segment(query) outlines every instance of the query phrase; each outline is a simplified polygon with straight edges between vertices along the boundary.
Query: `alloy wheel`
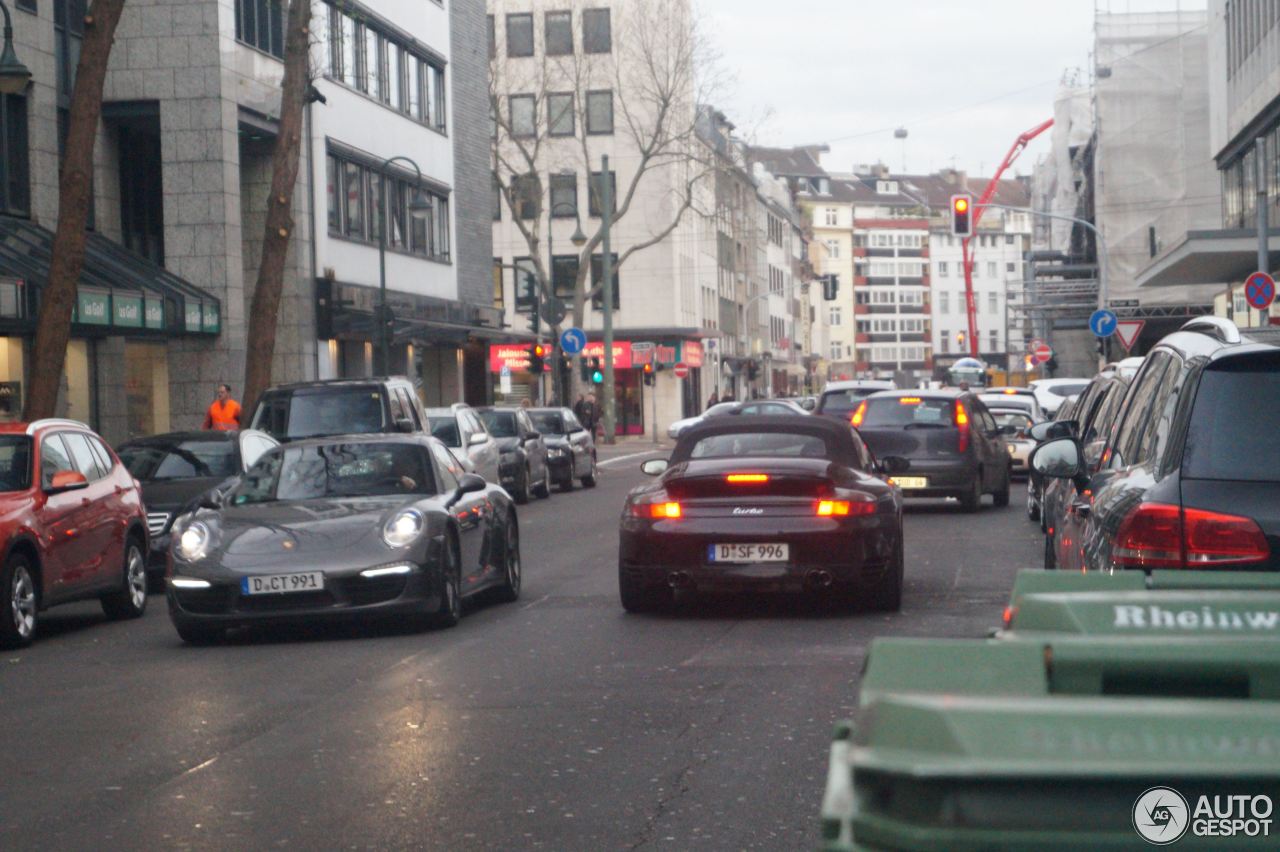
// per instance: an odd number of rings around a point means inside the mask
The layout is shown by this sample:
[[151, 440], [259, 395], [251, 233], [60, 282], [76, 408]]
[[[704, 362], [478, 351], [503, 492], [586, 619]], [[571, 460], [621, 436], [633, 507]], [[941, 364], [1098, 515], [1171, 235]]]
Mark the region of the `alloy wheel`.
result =
[[36, 622], [36, 602], [35, 585], [26, 566], [21, 564], [15, 566], [12, 576], [12, 584], [10, 593], [11, 613], [14, 627], [20, 639], [25, 640], [30, 638], [34, 631]]
[[137, 546], [131, 546], [129, 550], [126, 572], [129, 595], [133, 606], [140, 609], [145, 605], [147, 592], [147, 580], [144, 560]]

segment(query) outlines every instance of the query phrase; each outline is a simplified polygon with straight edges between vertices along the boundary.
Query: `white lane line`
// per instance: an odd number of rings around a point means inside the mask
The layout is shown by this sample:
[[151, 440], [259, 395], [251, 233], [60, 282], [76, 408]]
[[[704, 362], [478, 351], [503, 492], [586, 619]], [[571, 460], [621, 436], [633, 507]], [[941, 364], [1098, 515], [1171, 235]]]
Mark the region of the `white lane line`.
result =
[[667, 451], [659, 447], [648, 451], [630, 454], [605, 460], [597, 463], [597, 467], [605, 467], [628, 460], [645, 456], [666, 452]]
[[525, 610], [530, 609], [544, 602], [550, 598], [550, 595], [548, 594], [528, 604], [524, 605], [521, 609]]

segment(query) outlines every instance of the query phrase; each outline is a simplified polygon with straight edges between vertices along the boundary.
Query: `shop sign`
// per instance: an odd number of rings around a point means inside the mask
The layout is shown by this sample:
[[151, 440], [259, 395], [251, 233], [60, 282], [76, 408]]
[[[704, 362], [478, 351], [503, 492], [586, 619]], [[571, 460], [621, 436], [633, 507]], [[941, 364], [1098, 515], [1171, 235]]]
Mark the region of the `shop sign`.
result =
[[109, 310], [110, 294], [90, 292], [81, 290], [77, 292], [76, 322], [88, 325], [111, 325], [111, 316]]
[[112, 305], [113, 311], [112, 324], [116, 326], [136, 328], [141, 328], [143, 324], [142, 308], [143, 304], [142, 296], [128, 296], [116, 294], [112, 296]]
[[[615, 340], [613, 344], [612, 360], [614, 369], [630, 369], [634, 367], [632, 347], [630, 341], [621, 341]], [[583, 356], [587, 358], [604, 358], [604, 345], [602, 341], [594, 341], [587, 344], [583, 351]]]
[[219, 305], [212, 303], [206, 303], [202, 305], [202, 313], [201, 330], [205, 332], [218, 333], [220, 329]]
[[185, 303], [184, 320], [184, 329], [189, 332], [197, 332], [201, 331], [202, 319], [202, 313], [201, 304], [197, 301], [190, 301]]
[[155, 328], [159, 329], [164, 327], [164, 304], [163, 299], [148, 297], [145, 300], [145, 315], [144, 320], [146, 328]]
[[511, 371], [529, 372], [529, 349], [532, 344], [491, 344], [489, 348], [489, 360], [490, 372], [502, 374], [504, 366]]
[[658, 344], [655, 348], [654, 363], [672, 367], [677, 361], [677, 350], [676, 346], [662, 344]]
[[704, 366], [704, 351], [701, 343], [694, 341], [683, 341], [681, 344], [681, 356], [680, 360], [691, 368], [699, 368]]

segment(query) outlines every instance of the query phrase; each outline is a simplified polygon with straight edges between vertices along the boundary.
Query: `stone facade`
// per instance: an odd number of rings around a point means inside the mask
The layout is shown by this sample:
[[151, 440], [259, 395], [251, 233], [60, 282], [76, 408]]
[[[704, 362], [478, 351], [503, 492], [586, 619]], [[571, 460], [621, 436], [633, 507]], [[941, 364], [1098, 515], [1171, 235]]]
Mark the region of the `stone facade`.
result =
[[493, 240], [491, 209], [491, 177], [489, 125], [489, 99], [486, 15], [485, 0], [454, 0], [450, 4], [451, 32], [451, 63], [454, 163], [455, 261], [458, 274], [458, 297], [461, 301], [491, 306], [493, 302], [492, 268]]

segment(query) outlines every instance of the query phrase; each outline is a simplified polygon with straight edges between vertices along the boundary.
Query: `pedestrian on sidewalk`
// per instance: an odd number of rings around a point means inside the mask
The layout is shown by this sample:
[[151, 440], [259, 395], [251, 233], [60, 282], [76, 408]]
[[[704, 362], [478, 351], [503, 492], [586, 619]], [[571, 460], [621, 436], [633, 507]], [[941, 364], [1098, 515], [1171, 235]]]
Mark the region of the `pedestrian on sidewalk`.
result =
[[575, 403], [573, 404], [572, 409], [575, 415], [583, 425], [587, 425], [584, 415], [584, 410], [585, 402], [584, 395], [580, 393]]
[[710, 408], [718, 404], [720, 400], [717, 392], [713, 390], [707, 402], [707, 408]]
[[202, 426], [203, 430], [230, 431], [241, 429], [241, 406], [231, 396], [231, 387], [224, 383], [218, 385], [215, 399], [208, 409]]
[[581, 413], [578, 414], [579, 419], [582, 424], [594, 437], [597, 424], [599, 420], [599, 412], [596, 403], [594, 393], [590, 393], [585, 399], [581, 401]]

